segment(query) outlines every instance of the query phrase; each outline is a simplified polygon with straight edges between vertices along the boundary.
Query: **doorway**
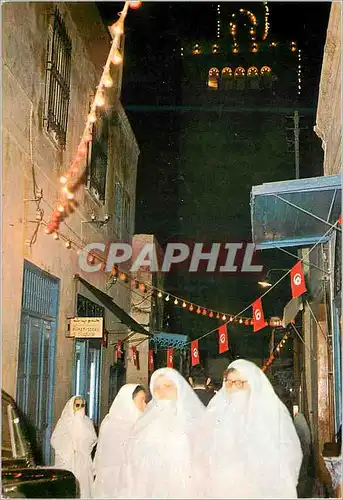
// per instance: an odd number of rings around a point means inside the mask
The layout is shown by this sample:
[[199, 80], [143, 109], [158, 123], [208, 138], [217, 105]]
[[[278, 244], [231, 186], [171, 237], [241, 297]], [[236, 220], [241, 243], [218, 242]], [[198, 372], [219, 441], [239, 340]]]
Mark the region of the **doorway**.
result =
[[24, 268], [21, 319], [17, 376], [17, 390], [16, 397], [18, 406], [28, 420], [29, 432], [33, 440], [37, 445], [36, 458], [40, 463], [50, 464], [51, 458], [50, 438], [52, 430], [53, 408], [54, 378], [56, 335], [58, 305], [59, 281], [55, 278], [29, 262], [25, 261]]
[[[86, 407], [87, 413], [97, 427], [99, 426], [100, 410], [101, 382], [102, 352], [102, 339], [75, 339], [75, 354], [74, 367], [73, 384], [74, 394], [82, 396], [86, 401]], [[79, 293], [77, 296], [77, 317], [104, 317], [104, 308], [93, 302]]]

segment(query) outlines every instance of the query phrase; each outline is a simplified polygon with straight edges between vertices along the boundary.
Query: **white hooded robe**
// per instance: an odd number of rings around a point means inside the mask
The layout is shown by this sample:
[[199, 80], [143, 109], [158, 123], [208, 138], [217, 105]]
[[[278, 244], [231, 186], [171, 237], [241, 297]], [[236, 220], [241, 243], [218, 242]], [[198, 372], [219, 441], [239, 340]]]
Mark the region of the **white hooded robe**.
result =
[[[194, 488], [194, 482], [192, 463], [191, 436], [197, 421], [203, 414], [206, 409], [184, 378], [175, 370], [171, 368], [163, 368], [154, 372], [151, 378], [150, 389], [153, 398], [144, 413], [138, 420], [135, 425], [128, 445], [126, 459], [123, 469], [123, 473], [126, 489], [119, 498], [142, 499], [184, 499], [193, 498]], [[164, 400], [157, 400], [154, 396], [154, 385], [157, 378], [162, 375], [170, 379], [177, 387], [178, 397], [176, 401]]]
[[240, 390], [229, 394], [224, 383], [222, 388], [210, 402], [202, 426], [207, 437], [197, 451], [196, 464], [200, 486], [198, 496], [204, 498], [228, 499], [251, 498], [263, 499], [268, 498], [297, 498], [296, 488], [302, 459], [301, 446], [291, 417], [287, 409], [277, 396], [267, 377], [255, 364], [245, 360], [236, 360], [228, 366], [238, 370], [243, 380], [249, 381], [250, 391]]
[[77, 396], [73, 396], [66, 404], [60, 418], [57, 423], [51, 438], [51, 445], [55, 451], [55, 467], [62, 468], [71, 471], [78, 480], [80, 487], [80, 498], [91, 498], [91, 494], [93, 479], [93, 468], [91, 456], [91, 452], [97, 441], [97, 437], [92, 420], [86, 416], [83, 409], [79, 410], [74, 413], [73, 405], [74, 401]]
[[93, 493], [93, 498], [118, 498], [118, 493], [122, 488], [120, 484], [120, 469], [125, 458], [126, 444], [133, 426], [141, 414], [135, 404], [132, 395], [138, 384], [126, 384], [120, 389], [100, 427], [97, 449], [94, 460], [94, 464], [96, 477], [94, 484]]

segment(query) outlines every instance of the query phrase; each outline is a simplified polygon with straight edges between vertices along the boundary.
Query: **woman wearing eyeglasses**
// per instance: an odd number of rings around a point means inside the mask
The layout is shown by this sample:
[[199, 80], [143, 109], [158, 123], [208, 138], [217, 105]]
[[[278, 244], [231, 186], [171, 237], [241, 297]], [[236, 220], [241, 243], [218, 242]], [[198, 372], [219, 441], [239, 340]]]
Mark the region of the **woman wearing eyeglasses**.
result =
[[205, 419], [207, 428], [211, 429], [207, 436], [205, 453], [206, 460], [202, 462], [202, 466], [206, 465], [206, 480], [203, 484], [204, 498], [262, 498], [297, 498], [296, 488], [302, 459], [301, 445], [288, 410], [279, 399], [265, 374], [255, 364], [245, 360], [237, 360], [230, 364], [224, 375], [223, 387], [210, 402]]
[[73, 396], [66, 404], [54, 430], [51, 439], [51, 444], [55, 451], [55, 467], [66, 469], [72, 471], [79, 483], [81, 498], [91, 498], [91, 494], [93, 479], [93, 466], [91, 457], [91, 453], [97, 441], [97, 438], [92, 420], [85, 414], [85, 400], [80, 396]]
[[93, 498], [117, 498], [118, 491], [121, 489], [120, 480], [120, 469], [125, 457], [125, 448], [131, 431], [133, 426], [145, 409], [147, 394], [143, 386], [136, 384], [125, 384], [119, 391], [111, 406], [109, 412], [101, 424], [96, 454], [94, 460], [95, 473], [96, 477], [94, 484], [93, 493]]

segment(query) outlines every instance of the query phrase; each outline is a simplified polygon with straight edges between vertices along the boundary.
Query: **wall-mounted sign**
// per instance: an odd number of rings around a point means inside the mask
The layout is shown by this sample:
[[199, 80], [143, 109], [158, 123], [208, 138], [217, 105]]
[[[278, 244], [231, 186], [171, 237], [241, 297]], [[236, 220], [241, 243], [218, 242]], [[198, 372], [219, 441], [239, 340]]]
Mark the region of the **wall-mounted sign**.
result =
[[69, 336], [76, 338], [103, 338], [103, 317], [76, 317], [70, 319], [70, 327]]

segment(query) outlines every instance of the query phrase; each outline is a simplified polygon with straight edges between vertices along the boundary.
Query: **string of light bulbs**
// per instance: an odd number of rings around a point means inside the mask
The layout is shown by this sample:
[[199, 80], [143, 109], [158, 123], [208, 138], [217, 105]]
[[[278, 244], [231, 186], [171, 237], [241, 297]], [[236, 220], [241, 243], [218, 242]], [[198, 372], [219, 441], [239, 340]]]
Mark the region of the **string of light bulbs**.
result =
[[126, 1], [123, 10], [120, 14], [119, 19], [113, 24], [109, 28], [112, 38], [111, 47], [91, 106], [75, 157], [68, 169], [60, 178], [61, 189], [60, 194], [60, 198], [54, 211], [46, 228], [46, 233], [55, 235], [57, 234], [61, 223], [70, 213], [74, 212], [79, 203], [75, 199], [75, 193], [80, 186], [84, 183], [84, 173], [86, 166], [86, 157], [89, 145], [92, 141], [92, 131], [93, 125], [97, 120], [97, 110], [105, 105], [105, 94], [106, 90], [112, 87], [114, 82], [111, 76], [111, 67], [120, 65], [123, 61], [123, 57], [120, 51], [120, 42], [121, 38], [124, 33], [124, 22], [129, 8], [136, 9], [140, 7], [141, 1]]
[[273, 351], [273, 352], [269, 357], [262, 367], [262, 371], [266, 371], [274, 361], [276, 356], [279, 355], [281, 350], [284, 346], [289, 338], [289, 334], [287, 331], [277, 346]]

